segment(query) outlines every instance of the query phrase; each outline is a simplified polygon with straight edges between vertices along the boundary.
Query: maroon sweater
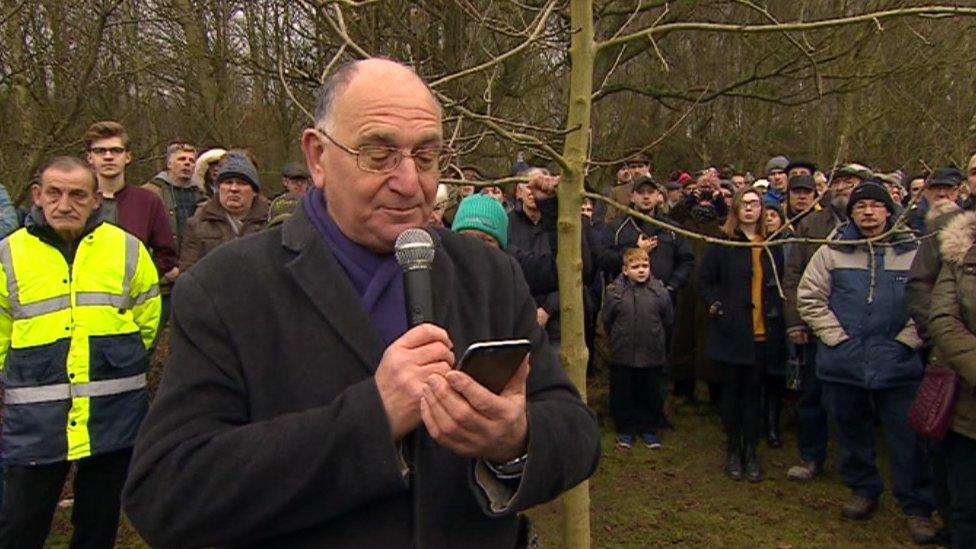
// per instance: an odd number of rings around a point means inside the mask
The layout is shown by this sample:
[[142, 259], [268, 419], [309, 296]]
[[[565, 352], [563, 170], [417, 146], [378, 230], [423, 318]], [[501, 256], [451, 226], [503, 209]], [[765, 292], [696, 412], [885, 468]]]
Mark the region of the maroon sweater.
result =
[[133, 235], [143, 242], [150, 251], [160, 276], [177, 266], [177, 255], [166, 209], [162, 200], [154, 192], [127, 183], [123, 188], [114, 195], [117, 204], [116, 225]]

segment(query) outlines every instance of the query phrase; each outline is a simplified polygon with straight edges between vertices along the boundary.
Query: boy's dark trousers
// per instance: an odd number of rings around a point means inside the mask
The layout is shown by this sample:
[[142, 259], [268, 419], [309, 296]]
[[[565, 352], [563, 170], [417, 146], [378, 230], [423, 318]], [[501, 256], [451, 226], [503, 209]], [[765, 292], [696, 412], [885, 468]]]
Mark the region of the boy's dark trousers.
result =
[[661, 389], [663, 368], [661, 365], [637, 368], [617, 363], [610, 363], [610, 411], [618, 434], [633, 434], [656, 433], [663, 410], [663, 402]]
[[[43, 547], [70, 467], [70, 462], [63, 461], [57, 463], [33, 466], [5, 466], [5, 496], [0, 513], [0, 549], [30, 549]], [[132, 452], [132, 448], [128, 448], [77, 460], [74, 481], [74, 504], [71, 517], [73, 528], [71, 548], [90, 548], [109, 549], [114, 546], [120, 516], [120, 498]]]

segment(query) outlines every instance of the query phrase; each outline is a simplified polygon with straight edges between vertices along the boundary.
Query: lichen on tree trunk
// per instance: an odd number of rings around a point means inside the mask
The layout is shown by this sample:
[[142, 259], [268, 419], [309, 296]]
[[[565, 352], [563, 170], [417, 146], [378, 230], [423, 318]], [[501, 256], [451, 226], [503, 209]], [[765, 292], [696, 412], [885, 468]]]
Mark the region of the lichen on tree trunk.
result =
[[[568, 375], [585, 399], [587, 352], [584, 340], [584, 325], [581, 242], [581, 207], [588, 151], [595, 51], [594, 42], [592, 0], [572, 0], [570, 8], [572, 36], [570, 51], [571, 67], [567, 127], [576, 129], [566, 136], [563, 154], [566, 164], [558, 190], [559, 206], [557, 259], [559, 280], [562, 346], [560, 359]], [[563, 495], [563, 520], [564, 546], [568, 548], [588, 548], [590, 544], [590, 507], [588, 482], [584, 482]]]

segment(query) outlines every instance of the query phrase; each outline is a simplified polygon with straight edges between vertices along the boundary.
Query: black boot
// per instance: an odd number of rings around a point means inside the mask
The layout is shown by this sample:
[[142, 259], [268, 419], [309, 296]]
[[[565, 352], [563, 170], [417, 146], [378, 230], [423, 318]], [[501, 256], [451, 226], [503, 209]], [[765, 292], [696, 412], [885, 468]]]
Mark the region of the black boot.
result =
[[750, 482], [759, 482], [763, 480], [764, 476], [757, 453], [755, 444], [748, 444], [745, 448], [743, 458], [745, 463], [744, 467], [745, 471], [745, 478]]
[[738, 441], [730, 441], [728, 442], [726, 463], [724, 470], [726, 476], [735, 481], [741, 481], [743, 478], [743, 471], [741, 445]]
[[766, 414], [767, 442], [770, 448], [780, 448], [782, 444], [780, 436], [780, 415], [781, 401], [777, 399], [768, 398], [766, 405]]

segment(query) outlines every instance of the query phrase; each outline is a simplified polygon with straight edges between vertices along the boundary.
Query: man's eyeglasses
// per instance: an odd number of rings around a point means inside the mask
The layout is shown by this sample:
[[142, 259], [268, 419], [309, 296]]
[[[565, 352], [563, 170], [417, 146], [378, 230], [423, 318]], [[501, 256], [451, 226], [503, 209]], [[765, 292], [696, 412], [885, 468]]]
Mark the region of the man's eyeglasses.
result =
[[365, 172], [379, 174], [385, 174], [394, 171], [405, 156], [413, 159], [418, 172], [437, 172], [440, 166], [447, 166], [452, 151], [444, 147], [426, 147], [410, 152], [405, 152], [395, 147], [366, 145], [356, 149], [341, 144], [322, 129], [315, 130], [342, 150], [356, 157], [358, 168]]
[[103, 156], [110, 153], [115, 156], [121, 155], [127, 151], [124, 147], [91, 147], [88, 151], [97, 156]]

